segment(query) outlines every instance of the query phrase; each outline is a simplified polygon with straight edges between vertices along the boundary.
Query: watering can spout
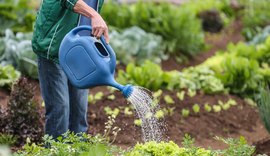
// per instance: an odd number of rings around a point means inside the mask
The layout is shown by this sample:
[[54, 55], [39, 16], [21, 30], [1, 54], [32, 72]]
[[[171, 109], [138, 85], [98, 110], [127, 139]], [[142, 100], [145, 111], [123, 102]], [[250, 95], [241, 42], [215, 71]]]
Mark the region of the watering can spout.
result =
[[111, 86], [116, 88], [120, 91], [121, 91], [123, 95], [125, 98], [129, 98], [132, 93], [133, 89], [133, 86], [129, 84], [124, 86], [120, 84], [115, 81], [110, 84]]

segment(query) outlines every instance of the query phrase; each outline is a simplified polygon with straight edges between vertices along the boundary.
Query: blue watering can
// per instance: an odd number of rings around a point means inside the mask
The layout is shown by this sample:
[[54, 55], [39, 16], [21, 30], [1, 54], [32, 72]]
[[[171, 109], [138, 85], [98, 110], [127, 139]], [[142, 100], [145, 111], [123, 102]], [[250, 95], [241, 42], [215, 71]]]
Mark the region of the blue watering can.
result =
[[[116, 88], [121, 91], [125, 98], [129, 97], [133, 90], [133, 87], [130, 85], [123, 86], [115, 81], [114, 76], [116, 64], [116, 57], [114, 52], [110, 45], [106, 43], [103, 35], [99, 40], [94, 37], [90, 36], [92, 29], [91, 27], [86, 25], [76, 27], [68, 33], [64, 38], [61, 43], [59, 51], [59, 59], [60, 65], [63, 69], [71, 83], [75, 86], [79, 88], [88, 88], [98, 86], [111, 86]], [[82, 35], [78, 34], [82, 31], [89, 31], [88, 35]]]

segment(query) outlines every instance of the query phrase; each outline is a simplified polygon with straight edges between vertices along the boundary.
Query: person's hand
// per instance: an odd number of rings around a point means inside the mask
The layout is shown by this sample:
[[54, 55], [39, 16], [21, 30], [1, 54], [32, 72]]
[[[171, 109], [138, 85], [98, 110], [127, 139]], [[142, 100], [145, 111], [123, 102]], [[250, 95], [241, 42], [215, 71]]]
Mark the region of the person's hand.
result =
[[97, 38], [99, 39], [103, 34], [106, 42], [107, 43], [109, 43], [109, 41], [108, 28], [105, 22], [101, 16], [97, 13], [93, 15], [91, 19], [92, 31], [92, 35]]

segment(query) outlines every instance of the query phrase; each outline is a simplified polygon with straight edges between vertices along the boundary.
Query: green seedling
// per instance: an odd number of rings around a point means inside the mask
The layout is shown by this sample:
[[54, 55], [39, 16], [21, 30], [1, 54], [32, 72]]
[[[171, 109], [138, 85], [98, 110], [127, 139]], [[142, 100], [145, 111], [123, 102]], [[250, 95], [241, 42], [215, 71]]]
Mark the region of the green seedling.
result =
[[184, 117], [188, 117], [190, 112], [188, 109], [182, 109], [182, 116]]
[[221, 109], [222, 109], [220, 105], [213, 105], [213, 109], [215, 113], [216, 111], [216, 113], [221, 111]]
[[200, 112], [200, 106], [198, 104], [194, 104], [192, 108], [194, 112], [195, 114], [196, 112], [196, 114]]
[[207, 112], [211, 112], [212, 108], [207, 102], [204, 106], [205, 111]]
[[132, 115], [133, 113], [130, 109], [129, 107], [125, 107], [124, 110], [124, 114], [127, 115]]
[[94, 97], [96, 101], [97, 100], [101, 100], [104, 95], [102, 92], [97, 92]]
[[175, 103], [173, 99], [170, 97], [172, 96], [166, 95], [165, 94], [164, 99], [167, 104], [174, 104]]
[[237, 104], [237, 102], [235, 100], [231, 99], [229, 99], [227, 103], [231, 105], [232, 106], [238, 105]]
[[[164, 114], [167, 114], [171, 116], [173, 115], [175, 108], [176, 107], [170, 107], [172, 108], [167, 108], [166, 111], [168, 111]], [[164, 107], [164, 109], [165, 109], [165, 108]], [[165, 111], [164, 110], [164, 112], [165, 112]]]
[[134, 122], [135, 125], [141, 127], [142, 125], [142, 120], [140, 119], [135, 119]]
[[163, 110], [159, 110], [155, 113], [155, 117], [158, 119], [164, 118], [165, 116], [165, 114]]
[[109, 95], [107, 98], [107, 99], [112, 100], [116, 99], [115, 98], [115, 95], [111, 94], [113, 95]]
[[153, 93], [153, 97], [156, 98], [158, 98], [162, 95], [163, 91], [159, 89], [159, 90]]
[[102, 92], [99, 92], [95, 94], [96, 95], [90, 94], [88, 97], [88, 102], [94, 104], [99, 100], [101, 100], [104, 95]]
[[178, 91], [176, 95], [180, 101], [183, 101], [184, 100], [185, 92], [183, 91], [179, 92]]
[[117, 117], [117, 116], [120, 112], [121, 111], [117, 108], [111, 109], [109, 106], [105, 106], [107, 107], [104, 107], [105, 114], [109, 116], [113, 116]]
[[196, 91], [191, 89], [188, 89], [188, 93], [186, 93], [190, 96], [188, 97], [194, 97], [196, 95]]
[[223, 110], [228, 110], [229, 109], [231, 105], [228, 103], [224, 103], [226, 104], [221, 105]]
[[220, 100], [219, 99], [218, 104], [222, 106], [224, 103]]
[[112, 95], [117, 89], [116, 89], [112, 87], [107, 87], [107, 88]]

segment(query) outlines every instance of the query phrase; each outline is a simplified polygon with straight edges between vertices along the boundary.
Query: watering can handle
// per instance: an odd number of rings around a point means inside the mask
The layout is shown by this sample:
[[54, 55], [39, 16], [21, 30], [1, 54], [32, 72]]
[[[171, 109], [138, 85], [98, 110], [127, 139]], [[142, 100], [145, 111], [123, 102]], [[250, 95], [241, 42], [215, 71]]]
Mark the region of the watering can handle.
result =
[[[72, 31], [72, 35], [75, 36], [81, 31], [85, 30], [92, 31], [92, 27], [88, 25], [80, 25], [82, 26], [75, 27]], [[111, 47], [107, 44], [103, 35], [102, 35], [100, 39], [102, 43], [105, 47], [109, 53], [111, 58], [114, 60], [115, 60], [115, 56], [116, 57]], [[91, 37], [93, 36], [88, 35]]]
[[92, 27], [87, 25], [83, 25], [81, 26], [75, 27], [72, 31], [72, 35], [74, 35], [74, 36], [78, 34], [80, 31], [87, 30], [91, 32], [92, 32]]

